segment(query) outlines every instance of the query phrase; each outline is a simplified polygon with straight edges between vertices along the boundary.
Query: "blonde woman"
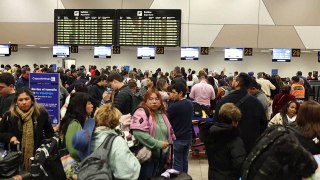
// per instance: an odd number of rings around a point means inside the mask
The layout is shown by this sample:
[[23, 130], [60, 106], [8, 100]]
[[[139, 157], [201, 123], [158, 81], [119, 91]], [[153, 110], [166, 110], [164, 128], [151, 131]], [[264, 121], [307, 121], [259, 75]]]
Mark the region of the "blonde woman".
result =
[[[113, 142], [111, 150], [109, 157], [110, 157], [109, 164], [111, 168], [113, 175], [115, 179], [124, 179], [133, 180], [138, 178], [140, 170], [140, 163], [136, 158], [131, 152], [126, 142], [122, 137], [118, 136]], [[96, 127], [92, 137], [91, 148], [92, 151], [96, 150], [103, 142], [109, 134], [116, 134], [115, 127], [119, 125], [119, 120], [122, 114], [118, 109], [114, 107], [110, 104], [106, 104], [99, 107], [95, 114], [95, 119]]]

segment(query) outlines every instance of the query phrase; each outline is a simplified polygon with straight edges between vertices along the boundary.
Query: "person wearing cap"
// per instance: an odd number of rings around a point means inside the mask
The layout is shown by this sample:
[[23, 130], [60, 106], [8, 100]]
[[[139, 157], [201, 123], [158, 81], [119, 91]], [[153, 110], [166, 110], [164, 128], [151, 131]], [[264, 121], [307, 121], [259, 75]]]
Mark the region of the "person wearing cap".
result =
[[72, 145], [78, 152], [79, 157], [82, 161], [84, 159], [91, 154], [91, 140], [92, 136], [95, 126], [95, 120], [91, 118], [87, 120], [86, 120], [82, 129], [82, 130], [76, 132], [72, 139]]
[[82, 130], [86, 120], [90, 117], [93, 111], [93, 106], [90, 99], [90, 95], [87, 93], [81, 92], [77, 92], [71, 94], [70, 102], [67, 108], [67, 109], [66, 113], [64, 117], [61, 121], [61, 130], [62, 140], [70, 155], [74, 160], [79, 161], [81, 160], [81, 158], [78, 151], [74, 148], [72, 143], [72, 139], [76, 132]]
[[[93, 122], [91, 122], [88, 131], [91, 138], [86, 138], [88, 137], [86, 132], [80, 132], [76, 134], [74, 141], [74, 145], [80, 149], [79, 153], [86, 156], [97, 149], [103, 142], [108, 135], [113, 134], [117, 134], [115, 129], [119, 124], [119, 120], [122, 114], [119, 110], [110, 104], [106, 104], [100, 106], [97, 110], [94, 117], [95, 123], [95, 128], [93, 132]], [[110, 166], [113, 175], [115, 179], [132, 180], [137, 179], [139, 175], [140, 169], [140, 164], [136, 157], [130, 151], [126, 141], [120, 136], [119, 136], [114, 139], [111, 149], [108, 162]]]

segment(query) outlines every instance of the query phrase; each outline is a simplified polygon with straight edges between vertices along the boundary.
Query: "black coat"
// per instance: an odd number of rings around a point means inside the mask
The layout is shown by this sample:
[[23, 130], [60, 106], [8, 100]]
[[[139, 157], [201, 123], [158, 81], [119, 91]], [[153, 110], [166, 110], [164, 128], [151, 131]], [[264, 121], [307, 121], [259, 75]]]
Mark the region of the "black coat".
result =
[[91, 101], [92, 99], [92, 104], [93, 104], [95, 108], [100, 106], [102, 98], [103, 98], [102, 96], [105, 90], [106, 90], [105, 87], [99, 86], [96, 84], [92, 86], [91, 86], [88, 91], [88, 92], [92, 98]]
[[113, 104], [121, 113], [125, 115], [126, 114], [131, 113], [132, 109], [132, 94], [128, 86], [126, 85], [125, 85], [120, 88], [120, 89], [116, 91], [114, 98], [114, 100]]
[[[21, 119], [16, 117], [12, 117], [9, 112], [5, 114], [3, 118], [0, 122], [0, 142], [3, 142], [7, 144], [9, 143], [11, 138], [14, 136], [21, 142], [22, 142], [22, 131], [23, 123]], [[49, 120], [49, 116], [48, 112], [44, 109], [42, 109], [40, 115], [37, 119], [33, 119], [34, 137], [34, 150], [36, 150], [41, 145], [43, 140], [54, 136], [54, 132], [51, 124]]]
[[308, 138], [304, 136], [302, 128], [301, 128], [297, 126], [289, 126], [289, 128], [293, 133], [298, 140], [301, 145], [313, 155], [315, 155], [320, 154], [320, 139], [316, 138]]
[[209, 171], [208, 180], [238, 180], [241, 175], [242, 162], [244, 162], [246, 155], [244, 144], [242, 140], [239, 136], [239, 132], [237, 128], [232, 128], [232, 126], [228, 124], [220, 123], [214, 123], [210, 128], [208, 134], [207, 141], [205, 141], [206, 152], [208, 157], [209, 167]]
[[[246, 152], [249, 153], [253, 147], [256, 141], [256, 140], [267, 127], [268, 122], [266, 116], [265, 111], [262, 105], [257, 98], [253, 97], [254, 96], [249, 96], [246, 101], [241, 104], [239, 108], [240, 108], [242, 116], [238, 126], [240, 132], [240, 136], [245, 144]], [[239, 100], [247, 94], [247, 90], [245, 89], [241, 89], [233, 92], [228, 95], [220, 100], [216, 107], [215, 112], [215, 116], [214, 120], [216, 121], [218, 118], [218, 113], [222, 105], [226, 103], [232, 103], [236, 104]]]

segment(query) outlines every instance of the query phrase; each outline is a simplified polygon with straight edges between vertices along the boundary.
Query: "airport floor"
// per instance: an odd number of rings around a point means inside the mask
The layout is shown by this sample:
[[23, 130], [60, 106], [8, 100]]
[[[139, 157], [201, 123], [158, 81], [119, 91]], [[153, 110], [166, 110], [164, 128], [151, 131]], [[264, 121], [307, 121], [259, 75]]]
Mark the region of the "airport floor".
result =
[[194, 180], [208, 180], [208, 163], [207, 159], [202, 157], [196, 158], [191, 157], [191, 154], [189, 157], [189, 162], [188, 173], [193, 179]]

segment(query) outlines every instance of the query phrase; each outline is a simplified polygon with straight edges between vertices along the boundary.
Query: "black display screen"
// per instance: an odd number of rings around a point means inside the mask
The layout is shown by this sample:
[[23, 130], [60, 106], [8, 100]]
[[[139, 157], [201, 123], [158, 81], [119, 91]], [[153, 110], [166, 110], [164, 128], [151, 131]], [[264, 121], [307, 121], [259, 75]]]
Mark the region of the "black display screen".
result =
[[112, 9], [55, 9], [54, 14], [54, 43], [58, 45], [110, 45], [114, 44], [115, 18], [115, 14], [116, 10]]
[[117, 11], [117, 34], [116, 32], [117, 45], [124, 46], [171, 46], [173, 47], [180, 46], [181, 30], [181, 10], [165, 10], [159, 9], [155, 10], [149, 9], [122, 9]]

